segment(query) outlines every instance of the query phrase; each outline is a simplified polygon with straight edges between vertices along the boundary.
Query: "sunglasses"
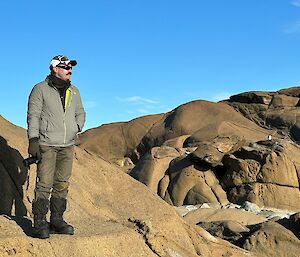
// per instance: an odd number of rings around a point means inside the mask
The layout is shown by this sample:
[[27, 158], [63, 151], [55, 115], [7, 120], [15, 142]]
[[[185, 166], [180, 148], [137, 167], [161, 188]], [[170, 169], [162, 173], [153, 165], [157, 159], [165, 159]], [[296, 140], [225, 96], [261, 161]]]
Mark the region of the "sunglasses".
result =
[[57, 66], [55, 67], [61, 68], [67, 70], [71, 70], [72, 68], [72, 66]]

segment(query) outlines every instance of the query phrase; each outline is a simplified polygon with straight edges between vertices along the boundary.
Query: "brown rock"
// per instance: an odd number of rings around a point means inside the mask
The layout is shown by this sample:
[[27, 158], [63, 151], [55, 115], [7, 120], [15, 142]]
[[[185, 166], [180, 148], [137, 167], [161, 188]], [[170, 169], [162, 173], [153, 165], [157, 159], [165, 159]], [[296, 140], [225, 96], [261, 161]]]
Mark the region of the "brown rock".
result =
[[226, 209], [214, 208], [198, 208], [198, 209], [190, 212], [186, 215], [184, 216], [184, 220], [185, 220], [191, 224], [196, 224], [200, 222], [205, 222], [228, 221], [237, 221], [244, 226], [246, 225], [250, 225], [257, 224], [263, 222], [267, 220], [265, 217], [249, 212], [247, 212], [243, 210], [231, 208]]
[[239, 159], [237, 158], [233, 155], [226, 155], [225, 157], [224, 155], [223, 163], [226, 168], [226, 172], [222, 179], [222, 184], [224, 188], [228, 188], [238, 186], [243, 184], [252, 183], [257, 181], [257, 174], [259, 173], [261, 166], [260, 162], [257, 161], [252, 159]]
[[300, 95], [300, 88], [299, 86], [295, 86], [297, 87], [294, 87], [282, 89], [278, 91], [277, 92], [281, 94], [284, 94], [290, 96], [299, 97]]
[[286, 186], [294, 187], [299, 188], [299, 184], [298, 180], [297, 173], [295, 166], [293, 162], [285, 153], [277, 152], [273, 152], [266, 157], [265, 164], [261, 168], [261, 170], [257, 177], [257, 182], [269, 183]]
[[166, 146], [160, 147], [155, 147], [151, 149], [150, 153], [144, 155], [144, 156], [138, 163], [130, 172], [130, 175], [137, 180], [149, 187], [154, 193], [158, 193], [158, 185], [160, 181], [165, 175], [171, 161], [175, 158], [179, 156], [179, 153], [174, 148]]
[[211, 141], [218, 136], [226, 136], [237, 135], [242, 138], [253, 140], [254, 139], [259, 140], [267, 138], [269, 132], [259, 127], [238, 113], [231, 107], [224, 103], [214, 103], [206, 101], [193, 101], [180, 106], [166, 114], [165, 118], [156, 123], [149, 131], [142, 140], [137, 149], [141, 156], [151, 149], [152, 147], [162, 145], [165, 141], [179, 137], [183, 135], [192, 135], [184, 141], [184, 146], [194, 145], [201, 142], [207, 142]]
[[184, 147], [184, 143], [189, 136], [190, 138], [190, 135], [184, 135], [171, 139], [168, 140], [163, 143], [164, 146], [167, 146], [175, 148], [182, 148]]
[[166, 196], [167, 190], [170, 182], [170, 178], [169, 175], [165, 175], [159, 182], [158, 188], [158, 192], [157, 192], [160, 197], [164, 199]]
[[230, 155], [223, 156], [223, 164], [226, 170], [221, 183], [225, 189], [228, 189], [228, 197], [230, 201], [241, 204], [246, 200], [257, 204], [260, 206], [264, 206], [294, 210], [298, 210], [300, 206], [297, 201], [291, 200], [294, 197], [299, 198], [299, 185], [298, 178], [299, 174], [294, 161], [290, 158], [296, 158], [298, 150], [291, 144], [287, 142], [268, 140], [251, 144], [251, 146], [245, 146]]
[[293, 233], [275, 222], [269, 222], [261, 224], [258, 230], [251, 235], [246, 241], [243, 247], [248, 250], [261, 254], [266, 257], [276, 257], [280, 256], [284, 257], [296, 257], [300, 256], [300, 241], [293, 234]]
[[230, 99], [230, 101], [234, 102], [247, 103], [253, 103], [264, 104], [268, 105], [271, 101], [272, 100], [272, 96], [274, 93], [262, 91], [253, 91], [251, 92], [246, 92], [231, 96]]
[[195, 165], [190, 161], [188, 157], [180, 157], [171, 162], [169, 169], [170, 183], [168, 190], [173, 203], [176, 206], [180, 206], [184, 204], [214, 203], [228, 203], [227, 197], [225, 192], [220, 185], [214, 173], [210, 170], [204, 169], [199, 166]]
[[300, 212], [299, 212], [292, 215], [288, 218], [285, 218], [277, 221], [278, 223], [282, 225], [286, 228], [293, 232], [295, 236], [299, 239], [300, 239]]
[[[207, 253], [207, 256], [219, 256], [223, 254], [229, 254], [233, 256], [249, 256], [249, 252], [237, 248], [223, 241], [218, 241], [218, 250], [216, 254], [216, 239], [208, 236], [186, 224], [171, 207], [141, 184], [137, 182], [108, 162], [77, 147], [75, 153], [74, 167], [68, 199], [69, 206], [64, 216], [66, 220], [75, 226], [75, 234], [72, 238], [53, 234], [49, 240], [41, 240], [30, 237], [31, 226], [30, 219], [20, 217], [14, 221], [14, 217], [0, 215], [0, 256], [102, 256], [120, 257], [131, 256], [157, 256], [157, 252], [164, 257], [181, 255], [191, 257]], [[21, 156], [27, 156], [27, 140], [25, 130], [13, 126], [0, 118], [0, 135], [7, 143], [7, 152], [17, 151]], [[34, 183], [29, 183], [29, 191], [24, 194], [23, 203], [32, 201]], [[0, 202], [4, 202], [12, 195], [1, 195]], [[11, 166], [12, 159], [6, 158], [1, 160]], [[11, 215], [16, 207], [16, 202], [12, 202]], [[30, 176], [30, 182], [34, 182], [34, 176]], [[34, 174], [36, 168], [32, 168], [32, 173]], [[0, 176], [5, 172], [2, 168]], [[26, 190], [23, 184], [21, 189]], [[12, 187], [17, 187], [11, 182]], [[28, 212], [32, 211], [28, 207]]]
[[[299, 100], [299, 87], [293, 87], [274, 92], [263, 92], [257, 95], [256, 93], [250, 92], [243, 93], [235, 96], [232, 96], [229, 101], [225, 101], [230, 105], [233, 106], [237, 111], [244, 115], [248, 119], [265, 128], [272, 129], [276, 128], [279, 134], [281, 134], [283, 138], [291, 137], [295, 141], [300, 141], [299, 131], [300, 123], [297, 117], [300, 117]], [[270, 99], [271, 96], [272, 100], [269, 104], [268, 102]]]
[[279, 95], [274, 95], [271, 102], [269, 106], [272, 108], [292, 107], [298, 106], [297, 105], [299, 101], [299, 98], [297, 97], [290, 96], [283, 94], [277, 94]]
[[200, 226], [213, 235], [228, 241], [234, 244], [239, 245], [239, 240], [243, 239], [243, 234], [248, 232], [251, 230], [236, 221], [216, 221], [214, 222], [200, 222], [196, 225]]
[[237, 136], [231, 135], [233, 136], [223, 137], [217, 137], [211, 142], [198, 144], [198, 147], [196, 151], [192, 152], [190, 156], [194, 162], [205, 163], [212, 166], [220, 165], [224, 155], [228, 153], [233, 152], [240, 148], [241, 146], [245, 144], [245, 141]]
[[156, 114], [134, 119], [128, 122], [123, 122], [108, 124], [103, 125], [99, 127], [90, 129], [81, 134], [78, 141], [78, 145], [82, 148], [89, 152], [93, 153], [105, 159], [113, 162], [117, 160], [125, 157], [129, 157], [135, 162], [140, 158], [135, 151], [136, 146], [140, 143], [140, 141], [152, 126], [162, 118], [164, 114]]
[[228, 197], [229, 201], [236, 203], [241, 204], [246, 201], [248, 201], [256, 204], [260, 207], [273, 207], [279, 209], [289, 210], [294, 211], [300, 211], [300, 193], [298, 188], [296, 188], [285, 186], [281, 186], [273, 184], [255, 183], [251, 184], [245, 184], [233, 188], [227, 192]]

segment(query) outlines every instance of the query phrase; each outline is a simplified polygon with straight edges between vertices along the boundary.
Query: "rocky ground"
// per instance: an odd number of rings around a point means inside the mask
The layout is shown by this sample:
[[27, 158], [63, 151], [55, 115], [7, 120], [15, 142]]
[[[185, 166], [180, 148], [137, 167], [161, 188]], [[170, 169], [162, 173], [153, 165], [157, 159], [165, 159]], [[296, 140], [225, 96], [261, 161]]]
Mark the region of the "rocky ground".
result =
[[146, 116], [127, 122], [108, 124], [89, 130], [80, 135], [75, 151], [74, 170], [68, 199], [69, 207], [65, 217], [75, 226], [76, 232], [74, 236], [52, 235], [50, 239], [40, 240], [32, 237], [32, 223], [31, 204], [33, 197], [35, 166], [28, 170], [21, 163], [26, 156], [27, 146], [26, 131], [0, 117], [0, 212], [0, 256], [160, 256], [164, 257], [197, 256], [300, 256], [300, 222], [299, 165], [300, 149], [298, 145], [298, 114], [300, 110], [298, 106], [300, 89], [296, 87], [275, 92], [248, 92], [233, 96], [229, 100], [217, 103], [194, 101], [180, 106], [168, 113]]

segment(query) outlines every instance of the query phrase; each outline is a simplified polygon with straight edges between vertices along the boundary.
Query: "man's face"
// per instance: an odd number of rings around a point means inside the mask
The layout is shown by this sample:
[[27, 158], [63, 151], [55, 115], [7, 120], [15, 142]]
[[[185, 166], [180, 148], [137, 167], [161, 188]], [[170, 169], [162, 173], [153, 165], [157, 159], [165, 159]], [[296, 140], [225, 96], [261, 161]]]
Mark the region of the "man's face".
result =
[[71, 80], [70, 79], [70, 78], [72, 74], [72, 67], [73, 66], [64, 64], [61, 64], [57, 65], [57, 66], [53, 68], [54, 74], [57, 77], [65, 81]]

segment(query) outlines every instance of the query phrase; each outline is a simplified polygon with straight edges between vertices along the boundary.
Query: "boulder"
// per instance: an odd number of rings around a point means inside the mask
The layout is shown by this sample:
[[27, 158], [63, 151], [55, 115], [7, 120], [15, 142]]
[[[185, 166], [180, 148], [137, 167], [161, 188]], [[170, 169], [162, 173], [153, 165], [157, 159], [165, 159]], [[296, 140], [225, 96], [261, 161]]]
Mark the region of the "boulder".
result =
[[239, 240], [240, 242], [243, 238], [243, 234], [249, 233], [250, 229], [236, 221], [216, 221], [214, 222], [201, 222], [197, 223], [197, 225], [203, 228], [207, 231], [214, 236], [221, 238], [239, 246], [240, 245]]
[[233, 102], [248, 103], [255, 103], [268, 105], [271, 101], [272, 99], [272, 95], [275, 94], [271, 92], [259, 91], [254, 91], [250, 92], [246, 92], [231, 96], [229, 101]]
[[134, 178], [147, 186], [155, 193], [159, 192], [164, 195], [166, 190], [166, 186], [160, 185], [164, 188], [159, 190], [158, 185], [160, 181], [165, 175], [166, 172], [169, 167], [170, 162], [175, 158], [179, 156], [179, 153], [174, 148], [166, 146], [156, 147], [152, 148], [150, 152], [144, 155], [143, 157], [137, 164], [130, 172], [129, 174]]
[[278, 91], [276, 91], [280, 94], [284, 94], [289, 96], [298, 97], [300, 96], [300, 88], [299, 86], [295, 86], [297, 87], [294, 87], [282, 89]]
[[226, 103], [214, 103], [200, 100], [198, 101], [193, 101], [180, 106], [168, 113], [149, 130], [143, 138], [137, 148], [137, 150], [141, 156], [155, 146], [160, 146], [165, 142], [171, 139], [174, 139], [184, 135], [192, 135], [184, 141], [183, 147], [194, 146], [202, 142], [209, 142], [214, 140], [218, 136], [223, 136], [223, 137], [235, 135], [250, 141], [266, 139], [269, 132], [250, 121], [237, 112]]
[[300, 141], [299, 131], [300, 123], [299, 119], [300, 115], [299, 100], [300, 87], [295, 87], [276, 91], [278, 92], [260, 92], [258, 95], [257, 92], [248, 92], [232, 96], [229, 101], [224, 101], [233, 107], [247, 118], [262, 127], [269, 129], [277, 129], [278, 134], [282, 134], [283, 138], [291, 137], [294, 141]]
[[[15, 157], [14, 153], [21, 158], [27, 156], [27, 142], [26, 131], [11, 124], [0, 117], [1, 154], [1, 160], [0, 177], [5, 178], [11, 188], [6, 194], [1, 194], [0, 203], [8, 203], [7, 215], [0, 215], [0, 256], [55, 256], [59, 257], [66, 256], [106, 256], [115, 257], [137, 256], [144, 257], [161, 256], [165, 257], [176, 256], [186, 256], [190, 257], [203, 256], [220, 256], [229, 253], [233, 256], [249, 256], [249, 252], [235, 247], [225, 241], [218, 240], [205, 231], [187, 224], [178, 215], [174, 209], [140, 183], [129, 176], [107, 161], [80, 148], [75, 147], [75, 157], [68, 198], [68, 208], [63, 217], [75, 227], [75, 235], [71, 237], [52, 235], [48, 240], [41, 240], [32, 237], [32, 221], [31, 204], [34, 194], [35, 166], [32, 166], [27, 190], [27, 184], [20, 180], [14, 180], [18, 175], [23, 176], [19, 168], [21, 164]], [[26, 209], [28, 217], [24, 217], [22, 212], [17, 211], [19, 204]], [[17, 175], [16, 177], [7, 175], [8, 173]], [[11, 171], [12, 167], [17, 167], [16, 169]], [[17, 194], [20, 201], [16, 201]], [[10, 197], [14, 197], [12, 202]]]
[[283, 94], [277, 94], [273, 96], [269, 106], [271, 108], [278, 108], [289, 107], [293, 107], [297, 106], [297, 105], [299, 101], [299, 97], [290, 96]]
[[270, 129], [269, 128], [268, 124], [266, 124], [265, 112], [268, 110], [268, 105], [263, 104], [251, 103], [247, 104], [249, 103], [231, 102], [227, 102], [229, 105], [233, 107], [244, 116], [248, 119], [254, 122], [260, 126], [264, 128]]
[[213, 167], [219, 165], [220, 165], [224, 155], [237, 150], [243, 145], [245, 144], [245, 140], [242, 139], [237, 136], [233, 135], [231, 136], [223, 137], [219, 136], [214, 139], [213, 141], [205, 143], [202, 143], [198, 144], [198, 148], [193, 152], [190, 155], [193, 162], [200, 163], [204, 163]]
[[184, 142], [187, 141], [185, 140], [191, 136], [189, 135], [181, 135], [183, 136], [179, 136], [168, 140], [163, 143], [163, 146], [169, 146], [175, 148], [183, 148], [184, 146]]
[[[248, 201], [255, 203], [260, 206], [267, 206], [277, 208], [282, 208], [290, 210], [298, 210], [300, 205], [296, 199], [299, 199], [299, 169], [294, 160], [294, 154], [291, 154], [291, 149], [295, 147], [286, 142], [273, 140], [269, 140], [250, 144], [251, 145], [242, 147], [237, 151], [229, 155], [225, 155], [223, 159], [223, 165], [227, 169], [221, 181], [222, 186], [227, 191], [229, 200], [235, 203], [242, 203]], [[299, 153], [299, 150], [294, 151]]]
[[300, 195], [299, 188], [295, 188], [287, 186], [280, 186], [275, 184], [267, 183], [252, 183], [250, 184], [244, 184], [240, 186], [237, 186], [231, 189], [227, 190], [227, 194], [229, 201], [239, 204], [241, 204], [245, 201], [249, 201], [254, 203], [261, 207], [270, 207], [294, 211], [300, 211]]
[[275, 222], [270, 221], [259, 225], [255, 228], [255, 232], [253, 232], [249, 238], [244, 242], [243, 248], [254, 252], [259, 253], [266, 257], [276, 257], [280, 256], [285, 257], [296, 257], [300, 256], [300, 242], [298, 238], [290, 231], [285, 228], [281, 225]]
[[288, 218], [284, 218], [277, 221], [278, 223], [282, 225], [286, 228], [293, 232], [295, 236], [299, 239], [300, 239], [300, 212], [299, 212], [292, 215]]
[[202, 222], [207, 222], [230, 221], [238, 221], [241, 225], [245, 226], [248, 225], [252, 225], [260, 223], [267, 221], [267, 220], [264, 216], [255, 214], [255, 213], [248, 212], [242, 209], [231, 208], [227, 208], [213, 207], [211, 208], [199, 208], [190, 212], [184, 216], [184, 219], [191, 224], [196, 224]]
[[202, 167], [192, 163], [189, 156], [183, 156], [175, 159], [171, 162], [169, 167], [168, 174], [170, 178], [170, 183], [168, 189], [169, 194], [171, 198], [172, 202], [175, 206], [180, 206], [184, 204], [216, 203], [228, 203], [227, 197], [225, 192], [220, 185], [213, 171], [209, 169]]
[[223, 164], [226, 168], [226, 172], [222, 179], [222, 184], [225, 189], [230, 188], [244, 184], [252, 183], [256, 182], [258, 173], [259, 173], [261, 166], [260, 162], [257, 161], [249, 158], [250, 159], [241, 159], [236, 157], [232, 154], [224, 156], [223, 160]]
[[134, 163], [141, 157], [135, 151], [136, 146], [140, 143], [140, 141], [153, 125], [161, 119], [165, 115], [161, 114], [157, 114], [155, 115], [150, 115], [134, 119], [128, 122], [122, 122], [107, 124], [94, 128], [90, 129], [79, 135], [79, 139], [77, 141], [78, 146], [84, 149], [89, 152], [97, 155], [107, 160], [114, 162], [125, 157], [129, 157]]

